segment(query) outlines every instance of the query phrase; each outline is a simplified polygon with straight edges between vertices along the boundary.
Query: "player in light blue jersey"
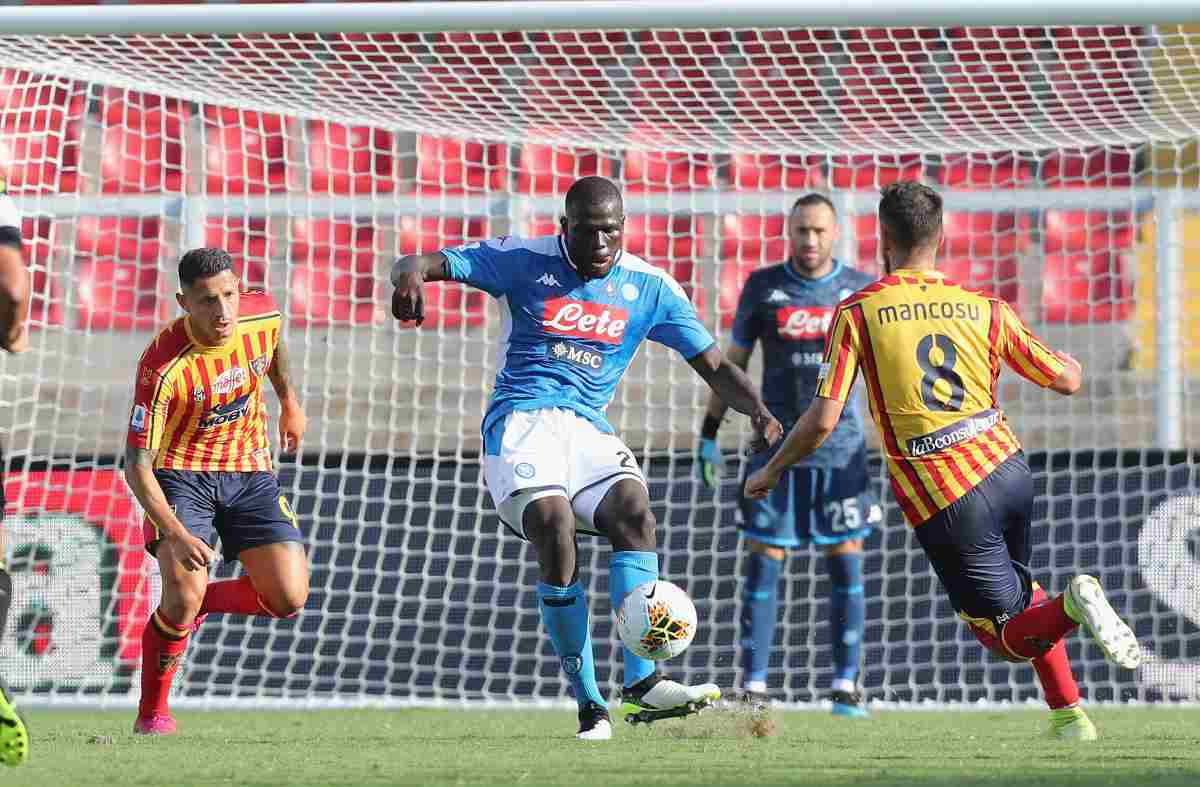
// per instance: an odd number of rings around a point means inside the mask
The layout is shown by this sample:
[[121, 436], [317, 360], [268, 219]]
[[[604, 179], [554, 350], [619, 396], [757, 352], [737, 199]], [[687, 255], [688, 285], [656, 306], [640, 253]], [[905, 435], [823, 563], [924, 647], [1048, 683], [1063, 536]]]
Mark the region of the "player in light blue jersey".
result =
[[[619, 189], [607, 178], [589, 177], [575, 181], [566, 196], [560, 235], [526, 240], [508, 237], [400, 259], [393, 268], [393, 315], [402, 322], [423, 320], [422, 284], [429, 281], [456, 280], [486, 291], [498, 300], [503, 321], [499, 371], [483, 424], [485, 482], [504, 526], [534, 544], [540, 571], [538, 594], [542, 619], [579, 703], [580, 740], [606, 740], [612, 733], [606, 702], [596, 683], [586, 599], [577, 575], [576, 532], [607, 537], [612, 545], [608, 591], [615, 611], [634, 586], [659, 578], [655, 519], [650, 509], [646, 483], [634, 455], [615, 434], [604, 412], [642, 340], [649, 339], [676, 349], [723, 400], [750, 417], [762, 448], [777, 441], [782, 430], [743, 371], [725, 359], [678, 284], [666, 273], [622, 249], [625, 214]], [[688, 686], [658, 675], [653, 663], [623, 649], [623, 703], [629, 719], [688, 715], [721, 696], [715, 684]]]
[[[787, 549], [811, 543], [824, 548], [830, 579], [830, 617], [834, 667], [831, 696], [834, 714], [852, 717], [866, 717], [857, 684], [865, 604], [862, 571], [862, 543], [882, 513], [869, 488], [861, 410], [855, 400], [824, 445], [803, 463], [793, 467], [766, 500], [749, 500], [739, 491], [740, 523], [747, 552], [742, 562], [743, 604], [740, 622], [744, 699], [754, 706], [766, 705], [768, 668], [778, 612], [778, 587]], [[727, 360], [745, 370], [757, 341], [764, 345], [763, 397], [770, 411], [789, 429], [813, 399], [830, 321], [838, 302], [870, 283], [873, 278], [833, 259], [833, 247], [837, 237], [837, 216], [832, 202], [818, 194], [808, 194], [795, 202], [787, 223], [793, 250], [788, 261], [753, 272], [740, 294]], [[726, 405], [718, 394], [711, 398], [702, 430], [697, 468], [708, 487], [717, 488], [724, 461], [716, 439]], [[747, 476], [765, 464], [771, 457], [765, 452], [746, 461]]]

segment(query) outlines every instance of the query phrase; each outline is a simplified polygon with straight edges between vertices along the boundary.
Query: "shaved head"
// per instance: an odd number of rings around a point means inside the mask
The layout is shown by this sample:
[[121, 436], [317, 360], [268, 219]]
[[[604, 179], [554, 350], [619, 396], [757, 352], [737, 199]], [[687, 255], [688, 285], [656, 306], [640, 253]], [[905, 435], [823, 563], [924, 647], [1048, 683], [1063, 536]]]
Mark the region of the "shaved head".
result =
[[598, 176], [589, 176], [577, 180], [569, 189], [565, 198], [565, 214], [559, 222], [571, 263], [584, 281], [606, 277], [622, 251], [624, 223], [623, 202], [620, 191], [612, 181]]

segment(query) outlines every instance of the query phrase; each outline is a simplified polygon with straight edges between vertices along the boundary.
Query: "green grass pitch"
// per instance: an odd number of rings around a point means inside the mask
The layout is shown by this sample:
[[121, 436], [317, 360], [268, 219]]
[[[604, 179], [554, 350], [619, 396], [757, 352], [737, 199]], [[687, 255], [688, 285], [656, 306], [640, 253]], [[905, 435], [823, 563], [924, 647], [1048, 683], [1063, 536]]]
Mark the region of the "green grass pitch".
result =
[[426, 710], [178, 712], [181, 735], [170, 739], [138, 739], [129, 732], [132, 712], [31, 710], [26, 713], [33, 738], [31, 760], [20, 769], [0, 769], [0, 785], [76, 785], [338, 785], [497, 784], [605, 787], [612, 785], [901, 785], [1172, 785], [1200, 785], [1200, 709], [1160, 708], [1092, 708], [1102, 739], [1099, 743], [1069, 745], [1041, 739], [1046, 714], [1033, 711], [877, 711], [870, 721], [845, 720], [814, 711], [774, 712], [775, 732], [768, 737], [752, 736], [747, 716], [719, 711], [634, 729], [617, 720], [614, 740], [602, 744], [574, 741], [575, 715], [566, 711], [486, 711]]

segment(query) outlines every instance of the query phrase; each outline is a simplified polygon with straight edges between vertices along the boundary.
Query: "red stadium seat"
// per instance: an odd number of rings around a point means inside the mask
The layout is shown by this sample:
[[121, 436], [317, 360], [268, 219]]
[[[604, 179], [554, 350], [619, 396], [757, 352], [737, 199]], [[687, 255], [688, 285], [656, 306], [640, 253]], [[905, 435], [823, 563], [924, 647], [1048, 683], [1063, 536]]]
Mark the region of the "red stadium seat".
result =
[[237, 194], [261, 194], [286, 190], [286, 143], [282, 116], [210, 106], [205, 108], [204, 122], [206, 147], [207, 192], [212, 193]]
[[543, 237], [550, 235], [558, 235], [560, 232], [560, 226], [557, 218], [550, 216], [533, 216], [528, 219], [524, 228], [522, 237], [529, 238]]
[[1087, 323], [1100, 323], [1128, 320], [1134, 311], [1133, 286], [1127, 274], [1128, 256], [1120, 253], [1097, 252], [1091, 253], [1048, 254], [1044, 259], [1042, 286], [1042, 318], [1048, 322]]
[[825, 183], [819, 157], [803, 156], [780, 156], [739, 153], [731, 156], [729, 164], [729, 178], [734, 188], [749, 190], [800, 190], [824, 187]]
[[865, 272], [874, 273], [881, 271], [882, 267], [879, 255], [879, 228], [877, 215], [873, 213], [857, 214], [854, 219], [855, 225], [856, 267]]
[[24, 243], [25, 255], [31, 271], [30, 325], [34, 328], [63, 325], [63, 302], [52, 266], [53, 235], [56, 225], [50, 218], [35, 218], [23, 217], [21, 230]]
[[714, 121], [723, 95], [710, 73], [697, 58], [683, 57], [670, 60], [655, 58], [655, 63], [630, 66], [628, 70], [632, 88], [628, 94], [630, 113], [644, 123], [658, 127], [703, 127]]
[[[482, 218], [464, 219], [460, 217], [406, 216], [401, 218], [398, 234], [399, 255], [432, 252], [487, 238], [489, 230], [487, 220]], [[469, 289], [460, 284], [439, 282], [425, 285], [425, 318], [422, 328], [437, 328], [476, 327], [483, 324], [486, 314], [486, 294], [477, 290]]]
[[1024, 161], [1009, 152], [992, 154], [986, 153], [960, 154], [950, 156], [943, 160], [938, 173], [938, 182], [944, 186], [957, 189], [980, 189], [1019, 188], [1032, 184], [1033, 178], [1032, 168]]
[[78, 191], [79, 185], [80, 128], [86, 109], [86, 95], [78, 86], [65, 80], [11, 69], [1, 69], [0, 74], [0, 177], [4, 177], [12, 190], [45, 193]]
[[102, 96], [101, 191], [105, 193], [132, 193], [183, 190], [183, 131], [188, 115], [187, 107], [176, 99], [107, 87]]
[[169, 317], [170, 301], [159, 298], [157, 263], [163, 252], [160, 235], [160, 220], [156, 218], [107, 217], [83, 216], [76, 221], [76, 249], [80, 255], [76, 273], [79, 303], [75, 316], [76, 327], [86, 330], [147, 330], [157, 327]]
[[787, 260], [790, 246], [786, 218], [781, 212], [765, 216], [750, 214], [726, 214], [722, 217], [721, 250], [722, 260], [734, 260], [740, 265], [750, 265], [752, 269], [764, 264], [773, 264]]
[[933, 88], [939, 95], [939, 111], [949, 122], [968, 125], [982, 122], [991, 125], [1011, 125], [1023, 122], [1029, 114], [1038, 111], [1039, 107], [1030, 86], [1040, 75], [1035, 63], [986, 62], [966, 62], [945, 65], [941, 70], [941, 86]]
[[507, 155], [505, 147], [499, 144], [487, 144], [421, 135], [417, 139], [418, 168], [417, 173], [417, 189], [423, 193], [461, 193], [465, 191], [504, 192], [508, 186]]
[[520, 158], [517, 173], [517, 193], [541, 195], [565, 193], [577, 178], [596, 175], [612, 177], [612, 160], [598, 152], [572, 149], [532, 143], [525, 143], [520, 149]]
[[1043, 250], [1049, 254], [1083, 251], [1118, 251], [1131, 249], [1135, 245], [1136, 231], [1132, 214], [1127, 211], [1091, 211], [1050, 209], [1043, 213]]
[[297, 184], [313, 193], [356, 194], [389, 193], [396, 189], [393, 134], [384, 130], [363, 126], [347, 126], [315, 120], [306, 123], [306, 149], [307, 183]]
[[944, 247], [942, 252], [947, 255], [975, 258], [1007, 257], [1028, 246], [1029, 221], [1028, 216], [1007, 212], [981, 212], [948, 212], [943, 216]]
[[683, 152], [632, 150], [626, 150], [623, 174], [626, 191], [631, 193], [668, 191], [709, 188], [713, 185], [713, 172], [707, 155]]
[[701, 252], [700, 238], [704, 231], [703, 221], [694, 215], [673, 215], [627, 215], [625, 227], [624, 249], [671, 274], [684, 289], [700, 312], [703, 307], [703, 288], [697, 286], [696, 276], [698, 269], [694, 262]]
[[878, 188], [900, 180], [922, 179], [925, 174], [923, 162], [919, 155], [896, 155], [843, 155], [831, 157], [830, 164], [829, 181], [834, 188], [843, 189], [869, 189]]
[[1007, 301], [1012, 304], [1017, 304], [1020, 292], [1018, 259], [1014, 256], [1006, 257], [975, 257], [946, 254], [938, 258], [937, 269], [946, 275], [948, 279], [969, 289], [978, 290]]
[[294, 219], [291, 224], [291, 253], [293, 264], [291, 283], [291, 322], [297, 325], [336, 325], [369, 324], [374, 321], [376, 312], [376, 282], [374, 272], [374, 225], [324, 219]]
[[813, 75], [811, 66], [803, 59], [796, 57], [773, 58], [751, 56], [747, 65], [734, 69], [733, 75], [738, 88], [732, 103], [737, 116], [749, 126], [756, 123], [793, 125], [804, 123], [830, 110], [832, 103]]
[[1084, 150], [1067, 150], [1057, 151], [1043, 160], [1041, 167], [1041, 181], [1047, 188], [1089, 188], [1126, 187], [1134, 185], [1136, 177], [1136, 154], [1127, 148], [1092, 148]]
[[273, 239], [268, 232], [267, 218], [211, 217], [206, 220], [205, 231], [205, 246], [225, 249], [234, 258], [235, 268], [245, 288], [266, 288], [269, 259], [274, 253]]

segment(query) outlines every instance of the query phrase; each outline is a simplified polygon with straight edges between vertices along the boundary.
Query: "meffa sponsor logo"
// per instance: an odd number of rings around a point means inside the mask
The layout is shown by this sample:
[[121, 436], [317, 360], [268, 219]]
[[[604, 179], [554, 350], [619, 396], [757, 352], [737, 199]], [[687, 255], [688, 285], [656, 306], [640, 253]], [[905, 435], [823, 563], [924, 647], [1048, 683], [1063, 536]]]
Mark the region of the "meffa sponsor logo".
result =
[[608, 344], [620, 344], [628, 322], [628, 313], [625, 309], [605, 304], [585, 302], [567, 298], [556, 298], [545, 301], [544, 308], [543, 327], [547, 333], [602, 342]]
[[231, 367], [222, 373], [213, 383], [212, 388], [215, 394], [222, 395], [230, 393], [245, 383], [248, 378], [246, 371], [241, 367]]
[[802, 307], [788, 306], [776, 311], [778, 333], [781, 338], [792, 340], [803, 340], [824, 339], [830, 327], [835, 309], [828, 307]]

